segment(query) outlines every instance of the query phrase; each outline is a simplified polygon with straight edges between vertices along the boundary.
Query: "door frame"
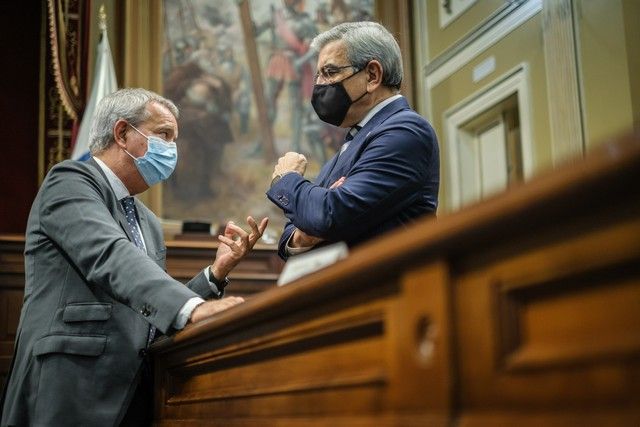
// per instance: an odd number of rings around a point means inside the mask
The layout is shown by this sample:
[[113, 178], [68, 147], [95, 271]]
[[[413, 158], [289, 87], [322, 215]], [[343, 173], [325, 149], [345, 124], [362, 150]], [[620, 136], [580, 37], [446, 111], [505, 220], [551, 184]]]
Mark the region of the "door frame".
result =
[[481, 89], [445, 111], [443, 115], [443, 120], [446, 136], [446, 142], [444, 146], [445, 156], [448, 171], [449, 205], [452, 210], [460, 209], [462, 191], [460, 180], [459, 157], [458, 146], [466, 134], [462, 129], [464, 124], [513, 95], [517, 94], [520, 128], [523, 175], [525, 180], [529, 179], [533, 174], [535, 167], [534, 146], [532, 132], [532, 120], [529, 91], [530, 79], [527, 63], [521, 63]]

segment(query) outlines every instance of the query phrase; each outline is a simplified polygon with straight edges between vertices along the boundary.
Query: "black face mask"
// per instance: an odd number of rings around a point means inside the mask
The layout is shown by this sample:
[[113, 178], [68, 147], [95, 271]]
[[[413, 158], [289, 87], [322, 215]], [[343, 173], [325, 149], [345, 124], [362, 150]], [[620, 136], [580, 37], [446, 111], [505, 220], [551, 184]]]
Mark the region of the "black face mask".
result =
[[320, 85], [315, 83], [311, 100], [312, 105], [319, 118], [323, 121], [338, 127], [344, 120], [351, 105], [364, 97], [369, 92], [365, 91], [361, 96], [354, 100], [351, 99], [343, 85], [343, 82], [357, 74], [363, 70], [360, 70], [342, 80], [335, 83]]

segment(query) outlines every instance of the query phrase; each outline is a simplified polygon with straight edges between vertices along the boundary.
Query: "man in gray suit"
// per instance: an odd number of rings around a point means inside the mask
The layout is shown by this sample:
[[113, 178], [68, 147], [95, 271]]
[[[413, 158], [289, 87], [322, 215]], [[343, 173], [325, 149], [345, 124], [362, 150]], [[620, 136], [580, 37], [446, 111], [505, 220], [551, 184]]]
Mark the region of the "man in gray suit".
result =
[[66, 161], [54, 167], [47, 175], [33, 204], [27, 225], [25, 255], [26, 278], [25, 293], [13, 362], [0, 405], [2, 426], [87, 426], [148, 425], [151, 420], [151, 373], [145, 350], [156, 332], [171, 333], [184, 327], [186, 323], [203, 319], [243, 301], [235, 297], [222, 298], [227, 275], [262, 235], [267, 223], [267, 217], [258, 224], [251, 216], [247, 220], [252, 232], [248, 232], [229, 221], [213, 262], [185, 286], [165, 273], [165, 250], [161, 226], [152, 212], [132, 196], [167, 178], [175, 167], [178, 110], [171, 101], [143, 89], [122, 89], [104, 98], [97, 107], [90, 135], [91, 160], [87, 162]]

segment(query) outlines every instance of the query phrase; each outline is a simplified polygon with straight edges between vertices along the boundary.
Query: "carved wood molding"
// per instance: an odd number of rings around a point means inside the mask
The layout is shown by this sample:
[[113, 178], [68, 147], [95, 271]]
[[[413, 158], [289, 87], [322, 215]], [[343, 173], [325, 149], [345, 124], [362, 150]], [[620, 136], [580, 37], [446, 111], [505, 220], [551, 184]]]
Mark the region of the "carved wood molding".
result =
[[578, 67], [572, 4], [572, 0], [544, 0], [542, 9], [545, 64], [553, 161], [557, 164], [569, 158], [584, 154], [584, 140], [580, 101]]

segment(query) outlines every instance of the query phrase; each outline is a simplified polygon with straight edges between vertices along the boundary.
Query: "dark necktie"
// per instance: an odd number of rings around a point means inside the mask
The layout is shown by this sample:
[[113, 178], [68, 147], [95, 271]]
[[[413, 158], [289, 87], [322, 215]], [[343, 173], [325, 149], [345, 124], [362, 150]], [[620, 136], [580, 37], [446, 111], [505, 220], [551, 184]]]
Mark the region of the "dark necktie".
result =
[[[125, 217], [135, 245], [144, 252], [146, 252], [143, 241], [141, 236], [141, 232], [138, 225], [134, 197], [126, 197], [121, 200], [125, 213]], [[147, 342], [147, 348], [154, 337], [156, 328], [150, 324]]]
[[342, 146], [341, 146], [339, 155], [341, 155], [348, 147], [351, 141], [355, 137], [356, 133], [362, 128], [360, 126], [356, 125], [349, 130], [345, 136], [345, 141]]

